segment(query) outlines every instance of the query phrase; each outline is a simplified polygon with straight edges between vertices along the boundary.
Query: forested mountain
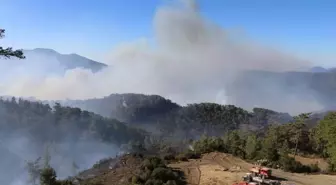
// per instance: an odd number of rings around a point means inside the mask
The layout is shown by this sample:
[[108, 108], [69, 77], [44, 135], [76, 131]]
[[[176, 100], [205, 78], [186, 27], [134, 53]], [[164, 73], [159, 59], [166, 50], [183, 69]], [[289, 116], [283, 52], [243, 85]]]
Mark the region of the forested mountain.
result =
[[[148, 152], [152, 154], [168, 154], [188, 150], [189, 145], [184, 142], [192, 138], [192, 147], [198, 152], [220, 151], [230, 153], [245, 159], [266, 159], [272, 162], [267, 165], [293, 165], [290, 159], [283, 159], [283, 152], [303, 155], [312, 154], [328, 158], [331, 164], [330, 169], [334, 171], [335, 157], [333, 134], [330, 132], [335, 124], [334, 113], [328, 113], [325, 119], [323, 114], [314, 116], [304, 115], [297, 117], [292, 117], [288, 114], [261, 108], [255, 108], [250, 112], [233, 105], [221, 105], [213, 103], [202, 103], [180, 106], [160, 96], [154, 95], [128, 94], [119, 94], [109, 96], [115, 104], [109, 103], [104, 99], [89, 100], [98, 107], [101, 100], [108, 107], [100, 108], [112, 110], [109, 117], [117, 116], [130, 123], [123, 123], [111, 118], [107, 118], [85, 110], [63, 106], [59, 103], [54, 103], [53, 108], [47, 104], [14, 98], [0, 101], [0, 120], [1, 138], [3, 139], [2, 154], [9, 154], [2, 158], [7, 161], [18, 162], [19, 167], [27, 157], [31, 159], [30, 151], [25, 147], [25, 153], [19, 153], [17, 149], [13, 152], [11, 146], [18, 146], [18, 138], [28, 138], [29, 142], [21, 143], [21, 146], [29, 144], [31, 149], [42, 155], [45, 143], [54, 143], [56, 150], [52, 154], [52, 166], [57, 169], [58, 175], [63, 178], [70, 173], [71, 160], [81, 164], [81, 169], [91, 167], [82, 165], [89, 160], [93, 160], [116, 155], [120, 149], [127, 152]], [[157, 127], [161, 134], [149, 133], [131, 127], [143, 124], [147, 127]], [[23, 167], [1, 168], [17, 173]], [[104, 155], [92, 155], [88, 157], [87, 153], [103, 151]], [[283, 166], [289, 170], [303, 170], [300, 166], [293, 167]], [[82, 106], [86, 105], [84, 101], [74, 101], [82, 103]], [[56, 166], [60, 164], [69, 166], [66, 167]], [[58, 158], [62, 152], [63, 160]], [[104, 143], [109, 145], [100, 147]], [[6, 178], [3, 182], [9, 182]], [[60, 170], [64, 168], [68, 170]]]
[[[61, 142], [63, 139], [75, 141], [89, 139], [93, 138], [100, 141], [113, 143], [118, 145], [130, 142], [132, 140], [139, 141], [143, 141], [147, 133], [141, 130], [130, 127], [138, 127], [150, 130], [154, 128], [158, 130], [161, 135], [169, 136], [180, 133], [180, 139], [191, 139], [196, 138], [205, 133], [209, 135], [221, 135], [226, 132], [237, 129], [248, 130], [260, 130], [266, 129], [271, 125], [279, 125], [292, 121], [293, 117], [286, 113], [281, 113], [262, 108], [254, 108], [252, 113], [233, 105], [223, 105], [212, 103], [204, 103], [192, 104], [185, 106], [181, 106], [169, 100], [157, 95], [127, 94], [113, 94], [105, 98], [86, 100], [68, 101], [57, 103], [53, 102], [52, 109], [48, 104], [20, 99], [10, 98], [0, 100], [0, 117], [2, 117], [0, 124], [1, 129], [6, 131], [6, 133], [17, 133], [21, 132], [38, 142], [44, 141]], [[314, 124], [323, 117], [314, 118]], [[99, 114], [105, 115], [105, 117], [98, 115]], [[66, 107], [70, 105], [74, 107]]]
[[79, 107], [85, 110], [88, 110], [107, 117], [114, 118], [139, 127], [153, 130], [155, 128], [164, 134], [180, 132], [184, 136], [193, 135], [198, 136], [203, 133], [213, 134], [214, 135], [221, 134], [226, 131], [239, 128], [257, 130], [261, 128], [265, 128], [271, 124], [279, 124], [286, 123], [292, 120], [292, 117], [288, 114], [261, 108], [255, 108], [252, 113], [233, 105], [221, 105], [213, 103], [204, 103], [192, 104], [185, 106], [181, 106], [169, 100], [157, 95], [129, 94], [112, 94], [108, 97], [85, 100], [73, 100], [61, 101], [60, 103], [67, 106]]
[[[164, 146], [170, 146], [169, 142], [163, 141], [155, 144], [157, 155], [169, 162], [180, 161], [188, 161], [188, 159], [200, 158], [201, 154], [205, 154], [211, 152], [221, 152], [228, 153], [245, 160], [252, 161], [261, 165], [284, 170], [285, 171], [299, 173], [319, 173], [317, 172], [329, 173], [335, 171], [336, 157], [335, 145], [336, 121], [335, 112], [330, 112], [316, 125], [310, 127], [306, 124], [310, 116], [309, 114], [304, 114], [294, 117], [292, 121], [286, 124], [277, 125], [273, 125], [267, 128], [262, 134], [248, 131], [237, 130], [222, 134], [221, 136], [215, 137], [204, 136], [190, 143], [189, 149], [185, 149], [182, 153], [173, 150], [167, 151]], [[121, 184], [121, 179], [132, 184], [150, 184], [149, 181], [156, 180], [165, 180], [170, 177], [168, 172], [161, 169], [148, 168], [155, 171], [148, 174], [156, 174], [156, 171], [160, 171], [160, 177], [156, 179], [148, 175], [136, 175], [139, 174], [145, 174], [143, 170], [137, 170], [137, 164], [142, 159], [134, 160], [140, 156], [147, 155], [148, 148], [138, 145], [132, 145], [128, 150], [133, 153], [133, 158], [129, 155], [123, 156], [119, 158], [121, 162], [113, 162], [119, 159], [109, 159], [103, 160], [98, 163], [91, 169], [79, 174], [82, 178], [83, 182], [98, 183], [105, 185], [110, 184]], [[294, 156], [305, 156], [323, 157], [329, 163], [329, 167], [321, 169], [319, 163], [302, 164], [294, 159]], [[264, 109], [256, 109], [259, 115], [272, 112], [272, 111]], [[232, 161], [231, 165], [235, 165], [237, 161]], [[88, 174], [95, 174], [91, 179]], [[111, 164], [116, 167], [108, 168]], [[218, 169], [218, 162], [216, 162], [216, 169]], [[122, 171], [125, 175], [119, 175]], [[124, 170], [129, 168], [133, 171]], [[111, 175], [106, 176], [107, 172]], [[230, 113], [235, 115], [235, 112]]]
[[142, 138], [144, 133], [139, 130], [130, 128], [118, 120], [106, 118], [88, 111], [83, 111], [78, 108], [64, 107], [57, 103], [52, 109], [48, 104], [44, 104], [39, 102], [33, 102], [26, 100], [13, 98], [10, 100], [0, 100], [0, 129], [6, 133], [11, 133], [20, 131], [29, 133], [29, 135], [37, 141], [60, 141], [66, 137], [68, 137], [77, 140], [88, 138], [98, 139], [105, 142], [112, 142], [116, 144], [126, 143], [132, 139], [136, 140]]
[[137, 122], [148, 121], [150, 118], [159, 116], [178, 109], [182, 107], [181, 106], [173, 102], [158, 95], [148, 95], [128, 93], [126, 94], [112, 94], [109, 96], [103, 98], [99, 98], [84, 100], [76, 100], [56, 101], [53, 102], [59, 102], [64, 105], [81, 108], [102, 115], [102, 116], [115, 118], [122, 121], [129, 122]]
[[0, 99], [0, 152], [1, 156], [0, 161], [0, 184], [8, 184], [16, 178], [21, 178], [16, 175], [23, 173], [26, 160], [34, 160], [40, 156], [44, 155], [46, 147], [50, 148], [49, 154], [53, 156], [51, 163], [59, 173], [60, 177], [64, 178], [71, 173], [71, 164], [76, 163], [79, 169], [84, 169], [89, 167], [102, 157], [115, 156], [119, 151], [119, 147], [132, 141], [143, 141], [148, 134], [141, 130], [129, 127], [118, 120], [106, 118], [96, 114], [76, 108], [64, 107], [57, 103], [52, 107], [46, 104], [13, 98], [9, 100]]

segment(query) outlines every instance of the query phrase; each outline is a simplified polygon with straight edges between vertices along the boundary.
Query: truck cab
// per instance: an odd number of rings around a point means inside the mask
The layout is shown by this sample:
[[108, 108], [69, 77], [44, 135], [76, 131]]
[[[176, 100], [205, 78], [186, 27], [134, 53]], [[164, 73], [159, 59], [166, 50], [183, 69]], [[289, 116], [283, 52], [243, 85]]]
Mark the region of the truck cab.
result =
[[272, 174], [272, 170], [268, 168], [262, 167], [253, 167], [250, 169], [250, 173], [254, 176], [259, 176], [264, 179], [266, 178], [267, 179], [271, 178]]

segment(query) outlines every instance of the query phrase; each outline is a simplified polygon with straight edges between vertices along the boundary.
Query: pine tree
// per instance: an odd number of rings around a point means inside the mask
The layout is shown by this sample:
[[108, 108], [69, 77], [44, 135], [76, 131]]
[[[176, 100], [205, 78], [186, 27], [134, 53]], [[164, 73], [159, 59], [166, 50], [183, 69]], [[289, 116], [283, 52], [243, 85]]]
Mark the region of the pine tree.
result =
[[40, 184], [43, 185], [58, 185], [56, 178], [56, 173], [54, 169], [50, 167], [45, 167], [47, 168], [42, 169], [40, 177]]
[[251, 134], [247, 138], [245, 150], [246, 155], [248, 159], [254, 159], [256, 157], [258, 148], [258, 140], [256, 136]]
[[[4, 57], [6, 59], [13, 57], [20, 58], [18, 59], [23, 59], [26, 57], [23, 54], [22, 50], [14, 50], [10, 47], [6, 48], [4, 48], [0, 46], [0, 57]], [[0, 29], [0, 39], [4, 37], [5, 35], [5, 29]]]

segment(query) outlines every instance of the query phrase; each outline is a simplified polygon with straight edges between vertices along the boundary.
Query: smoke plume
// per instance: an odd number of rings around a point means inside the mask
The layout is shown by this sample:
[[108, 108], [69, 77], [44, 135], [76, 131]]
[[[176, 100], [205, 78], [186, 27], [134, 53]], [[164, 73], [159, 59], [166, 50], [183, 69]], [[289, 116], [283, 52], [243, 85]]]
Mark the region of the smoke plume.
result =
[[[9, 133], [1, 130], [0, 143], [0, 152], [1, 156], [0, 161], [0, 184], [17, 185], [29, 185], [29, 174], [26, 167], [28, 161], [35, 161], [37, 158], [42, 157], [40, 164], [42, 168], [43, 166], [44, 157], [48, 148], [47, 153], [50, 157], [50, 165], [56, 170], [58, 178], [64, 179], [70, 176], [76, 175], [81, 171], [91, 168], [96, 162], [104, 158], [113, 157], [118, 153], [119, 149], [116, 145], [103, 143], [97, 139], [73, 140], [69, 139], [66, 135], [62, 141], [50, 143], [45, 143], [42, 141], [37, 142], [33, 137], [29, 135], [27, 131], [19, 130], [18, 131]], [[69, 135], [70, 135], [77, 131], [69, 129]], [[46, 128], [49, 127], [53, 127], [47, 125], [45, 129], [51, 130], [54, 128]], [[77, 164], [75, 170], [73, 164]]]
[[[114, 93], [134, 93], [157, 94], [164, 96], [182, 104], [206, 101], [222, 103], [233, 103], [250, 108], [254, 106], [234, 97], [237, 92], [236, 83], [243, 71], [254, 70], [260, 70], [280, 72], [307, 69], [311, 63], [257, 42], [245, 39], [245, 36], [240, 37], [235, 33], [225, 29], [201, 16], [200, 9], [195, 1], [187, 0], [180, 4], [166, 5], [158, 8], [153, 19], [155, 46], [149, 45], [147, 39], [140, 39], [131, 43], [124, 43], [109, 53], [107, 59], [110, 66], [96, 73], [82, 69], [67, 70], [63, 76], [45, 76], [38, 79], [28, 76], [15, 76], [1, 86], [0, 93], [8, 95], [21, 96], [34, 96], [40, 99], [82, 99], [105, 96]], [[319, 103], [312, 97], [307, 97], [303, 100], [296, 95], [288, 93], [286, 89], [279, 86], [280, 91], [275, 93], [285, 95], [283, 100], [276, 98], [259, 106], [267, 106], [276, 110], [280, 107], [281, 111], [289, 112], [285, 108], [290, 107], [292, 112], [307, 111], [320, 108]], [[271, 82], [262, 85], [271, 88], [278, 85]], [[301, 103], [309, 101], [309, 105]], [[290, 106], [284, 105], [290, 101]]]

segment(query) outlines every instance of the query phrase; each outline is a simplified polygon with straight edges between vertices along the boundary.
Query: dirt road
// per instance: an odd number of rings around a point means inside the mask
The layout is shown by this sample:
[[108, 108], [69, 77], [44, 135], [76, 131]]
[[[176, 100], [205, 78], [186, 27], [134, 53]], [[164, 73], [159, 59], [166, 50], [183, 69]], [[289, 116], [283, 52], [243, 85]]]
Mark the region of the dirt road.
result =
[[[210, 153], [203, 156], [202, 159], [194, 160], [190, 160], [187, 162], [183, 162], [171, 164], [170, 166], [181, 170], [185, 173], [189, 185], [230, 185], [234, 183], [242, 180], [242, 176], [247, 172], [249, 168], [253, 166], [253, 165], [231, 155], [222, 153], [217, 153], [213, 152], [215, 153]], [[324, 175], [309, 175], [299, 174], [284, 172], [280, 170], [273, 170], [273, 175], [281, 179], [282, 179], [282, 185], [336, 185], [336, 176]]]

